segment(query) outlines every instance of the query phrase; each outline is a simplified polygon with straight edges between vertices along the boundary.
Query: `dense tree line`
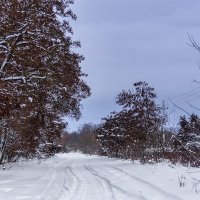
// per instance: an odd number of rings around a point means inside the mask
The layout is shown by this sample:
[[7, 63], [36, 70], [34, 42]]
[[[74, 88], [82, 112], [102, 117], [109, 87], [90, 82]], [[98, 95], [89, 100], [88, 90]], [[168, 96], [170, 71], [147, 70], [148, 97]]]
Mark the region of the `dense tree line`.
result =
[[[200, 165], [199, 159], [200, 153], [200, 118], [193, 113], [188, 119], [184, 116], [180, 117], [178, 135], [163, 128], [167, 118], [162, 107], [157, 103], [155, 90], [145, 82], [138, 82], [133, 85], [133, 89], [127, 91], [123, 90], [116, 98], [116, 102], [122, 109], [118, 112], [112, 112], [97, 126], [86, 124], [73, 134], [64, 134], [60, 137], [65, 125], [62, 120], [63, 115], [77, 119], [81, 117], [80, 106], [81, 101], [90, 95], [90, 87], [82, 80], [86, 75], [81, 71], [80, 63], [84, 58], [73, 50], [80, 47], [80, 43], [72, 40], [71, 36], [73, 32], [69, 20], [76, 20], [76, 16], [69, 7], [74, 0], [0, 0], [0, 7], [0, 120], [0, 163], [14, 161], [20, 157], [30, 158], [52, 155], [60, 150], [62, 142], [63, 151], [79, 151], [90, 154], [100, 154], [128, 159], [138, 159], [145, 162], [152, 158], [157, 161], [162, 158], [168, 158], [172, 160]], [[199, 51], [199, 46], [191, 39], [193, 47]]]
[[78, 151], [87, 154], [99, 154], [100, 152], [100, 147], [98, 142], [97, 139], [96, 139], [98, 126], [91, 124], [85, 124], [81, 126], [78, 131], [70, 133], [64, 132], [62, 136], [63, 137], [62, 141], [63, 141], [62, 147], [63, 145], [63, 151], [65, 152]]
[[129, 91], [123, 90], [116, 98], [116, 103], [121, 106], [121, 110], [119, 112], [113, 111], [106, 117], [102, 119], [102, 123], [98, 125], [86, 124], [81, 127], [78, 131], [70, 134], [64, 133], [63, 146], [65, 152], [74, 151], [80, 151], [89, 154], [96, 154], [125, 159], [139, 160], [143, 163], [148, 162], [159, 162], [165, 159], [167, 159], [174, 163], [180, 163], [193, 166], [200, 166], [199, 156], [200, 158], [200, 119], [197, 115], [193, 114], [188, 117], [182, 116], [180, 117], [178, 129], [171, 129], [165, 126], [167, 119], [167, 115], [164, 113], [166, 108], [163, 102], [162, 106], [156, 103], [156, 94], [154, 88], [150, 87], [146, 82], [138, 82], [133, 85], [135, 87]]
[[31, 157], [43, 153], [49, 155], [54, 153], [58, 148], [58, 142], [61, 132], [65, 125], [61, 119], [63, 115], [72, 117], [76, 119], [80, 118], [80, 104], [81, 100], [89, 96], [91, 91], [82, 78], [87, 75], [81, 71], [80, 64], [84, 57], [74, 52], [74, 48], [80, 47], [80, 43], [71, 39], [72, 29], [69, 23], [70, 19], [75, 20], [76, 16], [69, 7], [73, 0], [63, 0], [59, 1], [55, 0], [25, 0], [21, 1], [17, 0], [1, 0], [0, 3], [0, 97], [0, 162], [7, 161], [12, 161], [20, 156], [27, 157]]
[[180, 117], [178, 134], [175, 132], [164, 127], [167, 117], [163, 109], [163, 107], [156, 103], [156, 94], [154, 88], [150, 87], [146, 82], [136, 82], [134, 86], [133, 90], [123, 91], [117, 96], [116, 103], [122, 107], [121, 111], [117, 112], [112, 112], [108, 117], [104, 118], [102, 123], [97, 130], [97, 139], [100, 144], [102, 154], [112, 157], [117, 157], [125, 159], [139, 160], [142, 162], [155, 161], [159, 161], [163, 159], [168, 159], [174, 162], [180, 162], [186, 164], [190, 163], [190, 164], [195, 166], [199, 165], [200, 147], [200, 118], [196, 115], [192, 114], [187, 120], [185, 116]]
[[184, 116], [181, 116], [179, 122], [179, 131], [177, 135], [173, 137], [174, 145], [174, 152], [179, 156], [178, 158], [180, 162], [186, 163], [190, 163], [191, 165], [200, 166], [200, 119], [197, 115], [193, 114], [191, 114], [188, 119]]

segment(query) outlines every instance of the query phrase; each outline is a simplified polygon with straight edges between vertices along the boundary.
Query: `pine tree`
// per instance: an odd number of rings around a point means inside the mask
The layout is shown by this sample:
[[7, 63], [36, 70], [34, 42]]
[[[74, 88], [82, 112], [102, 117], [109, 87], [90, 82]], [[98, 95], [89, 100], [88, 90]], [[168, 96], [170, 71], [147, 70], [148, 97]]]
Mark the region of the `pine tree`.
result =
[[134, 84], [135, 89], [126, 91], [124, 90], [118, 95], [116, 99], [116, 103], [123, 107], [119, 113], [115, 112], [106, 118], [105, 117], [103, 123], [98, 131], [98, 139], [104, 152], [110, 155], [114, 155], [116, 156], [135, 159], [135, 158], [144, 159], [145, 151], [146, 148], [150, 148], [153, 144], [155, 148], [155, 136], [158, 132], [165, 121], [165, 116], [162, 115], [161, 111], [161, 107], [155, 103], [156, 94], [153, 88], [149, 87], [146, 82], [138, 82]]
[[200, 119], [197, 115], [193, 114], [188, 118], [187, 120], [185, 116], [180, 117], [180, 121], [179, 122], [180, 127], [178, 135], [178, 141], [179, 142], [175, 141], [176, 148], [177, 147], [180, 149], [189, 151], [193, 153], [200, 153]]

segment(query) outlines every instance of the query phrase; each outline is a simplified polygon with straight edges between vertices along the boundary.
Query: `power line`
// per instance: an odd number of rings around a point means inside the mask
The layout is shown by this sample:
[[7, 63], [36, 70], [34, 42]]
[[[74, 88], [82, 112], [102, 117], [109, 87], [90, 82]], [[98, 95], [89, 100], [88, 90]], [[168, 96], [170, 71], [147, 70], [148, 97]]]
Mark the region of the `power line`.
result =
[[[174, 101], [179, 102], [186, 101], [184, 100], [189, 99], [200, 93], [200, 91], [196, 91], [198, 92], [192, 93], [181, 97], [180, 96], [178, 100], [178, 98], [173, 98]], [[196, 98], [196, 97], [195, 96], [195, 98]]]
[[189, 91], [183, 93], [175, 97], [174, 99], [178, 99], [181, 98], [181, 99], [186, 96], [186, 97], [189, 96], [193, 95], [200, 92], [200, 91], [193, 93], [195, 91], [200, 89], [200, 86], [196, 87], [196, 88]]
[[171, 103], [173, 105], [180, 110], [184, 112], [190, 116], [192, 115], [184, 109], [179, 106], [176, 104], [170, 99], [168, 99]]
[[197, 96], [197, 97], [190, 99], [190, 101], [194, 101], [200, 99], [200, 95]]

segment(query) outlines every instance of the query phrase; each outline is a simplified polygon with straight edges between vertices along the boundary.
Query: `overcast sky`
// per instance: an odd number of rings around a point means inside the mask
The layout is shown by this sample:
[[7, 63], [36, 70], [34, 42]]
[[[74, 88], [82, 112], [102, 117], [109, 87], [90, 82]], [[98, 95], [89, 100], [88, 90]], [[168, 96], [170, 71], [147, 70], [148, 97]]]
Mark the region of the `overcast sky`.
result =
[[92, 96], [83, 102], [82, 118], [77, 122], [69, 122], [69, 130], [76, 130], [81, 124], [90, 122], [95, 123], [99, 123], [102, 117], [106, 116], [112, 111], [119, 108], [114, 101], [117, 94], [123, 89], [127, 89], [131, 88], [133, 83], [139, 81], [145, 81], [156, 90], [158, 97], [158, 101], [166, 100], [166, 102], [169, 107], [170, 121], [175, 124], [177, 116], [184, 113], [179, 110], [169, 103], [167, 99], [171, 99], [180, 106], [191, 112], [190, 106], [184, 101], [189, 101], [193, 106], [200, 107], [200, 84], [194, 83], [193, 79], [200, 80], [200, 70], [197, 63], [200, 59], [199, 53], [190, 46], [189, 41], [188, 34], [192, 35], [200, 45], [200, 0], [97, 0], [76, 0], [72, 8], [77, 15], [79, 20], [72, 24], [74, 32], [74, 39], [81, 41], [82, 47], [78, 51], [85, 56], [85, 60], [81, 65], [84, 72], [88, 74], [86, 80], [92, 91]]

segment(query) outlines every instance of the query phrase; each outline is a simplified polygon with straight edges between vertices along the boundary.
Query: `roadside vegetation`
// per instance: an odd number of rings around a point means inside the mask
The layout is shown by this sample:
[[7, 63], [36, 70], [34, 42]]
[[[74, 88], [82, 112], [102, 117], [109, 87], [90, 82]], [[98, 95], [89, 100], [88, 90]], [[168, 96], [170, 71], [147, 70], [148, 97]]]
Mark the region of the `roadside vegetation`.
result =
[[[77, 131], [72, 133], [66, 132], [67, 124], [62, 121], [63, 116], [78, 120], [81, 115], [81, 101], [90, 96], [90, 88], [84, 80], [87, 75], [82, 70], [80, 65], [85, 58], [74, 50], [80, 47], [80, 42], [72, 40], [73, 31], [70, 24], [71, 20], [76, 20], [76, 16], [70, 7], [74, 0], [51, 1], [37, 0], [1, 0], [0, 5], [0, 118], [0, 163], [14, 162], [21, 158], [27, 159], [36, 157], [40, 158], [49, 157], [58, 152], [80, 151], [86, 154], [95, 154], [124, 159], [138, 160], [142, 163], [153, 162], [160, 162], [167, 159], [174, 163], [181, 163], [185, 165], [200, 166], [200, 119], [198, 115], [180, 116], [179, 124], [176, 132], [165, 125], [168, 119], [165, 110], [167, 109], [164, 102], [160, 105], [154, 88], [144, 81], [134, 83], [132, 89], [120, 91], [114, 102], [121, 108], [119, 112], [113, 111], [102, 118], [102, 122], [96, 125], [90, 124], [85, 124]], [[200, 51], [198, 44], [190, 37], [191, 44], [196, 50]]]

